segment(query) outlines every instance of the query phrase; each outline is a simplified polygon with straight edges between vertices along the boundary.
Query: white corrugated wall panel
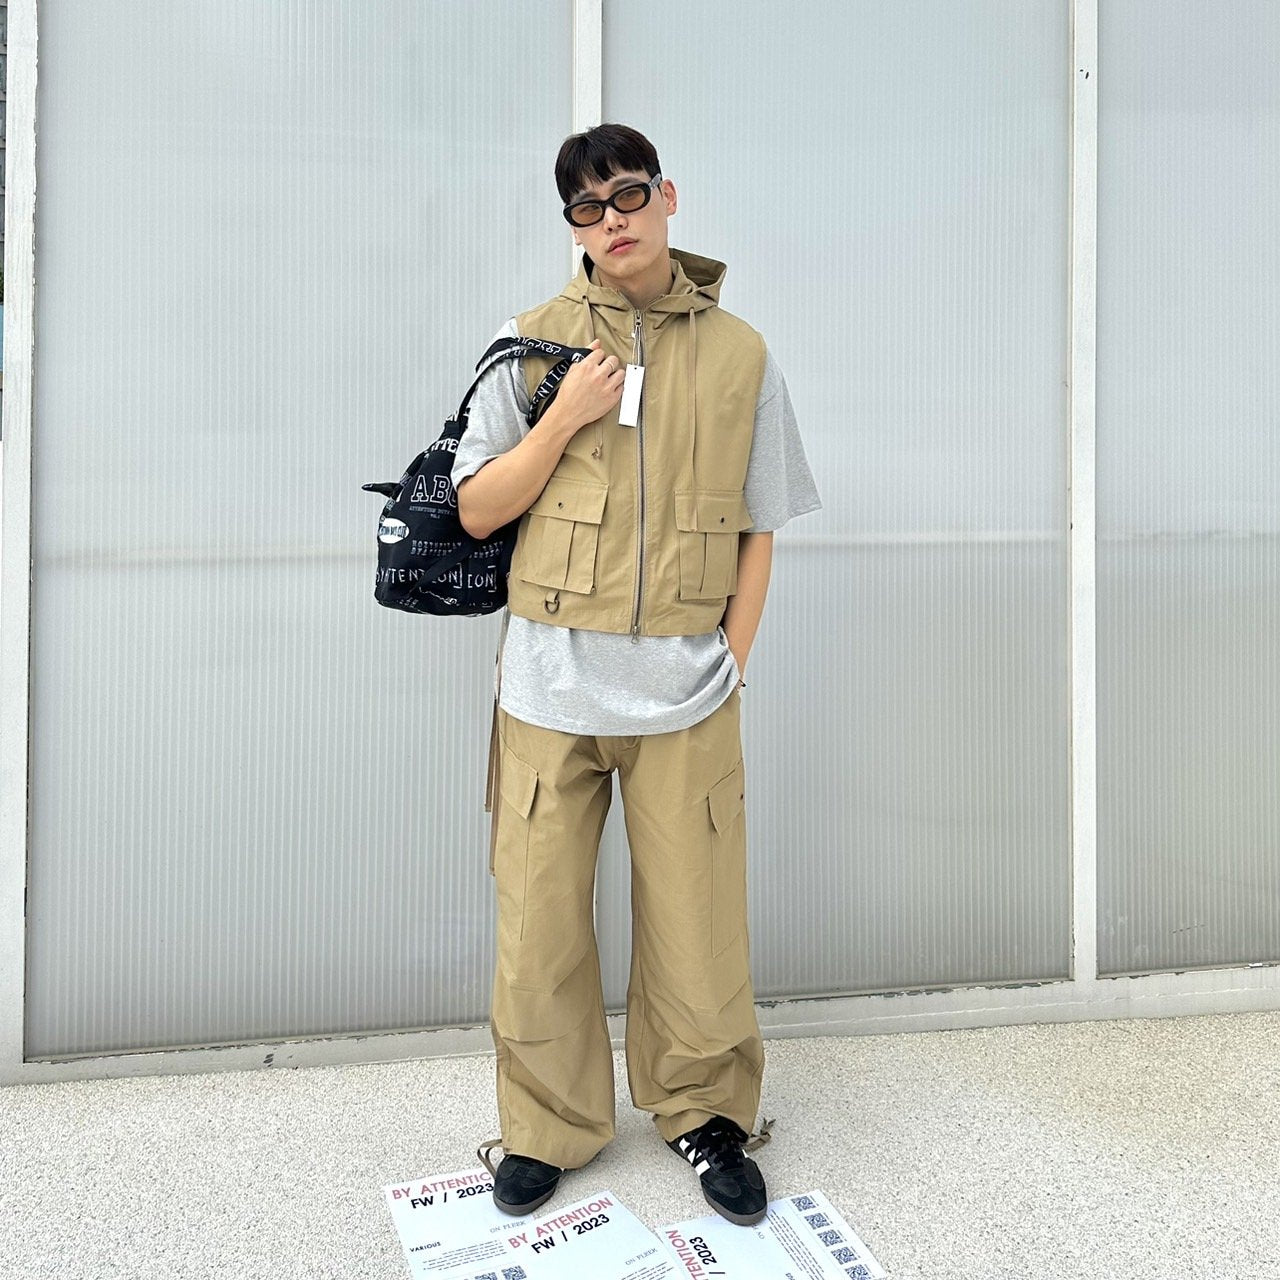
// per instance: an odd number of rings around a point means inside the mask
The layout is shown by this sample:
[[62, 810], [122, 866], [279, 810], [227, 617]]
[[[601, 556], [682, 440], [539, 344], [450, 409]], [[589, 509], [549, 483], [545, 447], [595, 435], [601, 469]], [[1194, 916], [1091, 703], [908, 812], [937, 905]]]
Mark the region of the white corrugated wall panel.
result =
[[[782, 365], [825, 506], [776, 534], [773, 579], [743, 693], [754, 972], [759, 995], [835, 993], [1065, 976], [1069, 965], [1070, 911], [1067, 402], [1069, 10], [1061, 3], [816, 3], [782, 8], [757, 0], [689, 5], [659, 0], [605, 9], [605, 114], [648, 132], [679, 195], [671, 243], [728, 262], [722, 303], [761, 330]], [[626, 974], [625, 884], [611, 856], [603, 895], [610, 1003], [620, 1005]]]
[[[31, 844], [28, 881], [27, 1055], [35, 1057], [483, 1021], [492, 965], [492, 897], [481, 796], [496, 622], [411, 619], [379, 609], [370, 596], [377, 501], [359, 481], [394, 478], [458, 399], [466, 370], [502, 319], [561, 287], [568, 253], [549, 168], [569, 121], [571, 3], [161, 5], [134, 0], [103, 14], [42, 7], [34, 456]], [[605, 114], [650, 132], [681, 195], [671, 243], [730, 263], [723, 303], [762, 330], [785, 371], [826, 508], [779, 532], [768, 605], [744, 695], [755, 978], [762, 997], [1028, 980], [1067, 973], [1070, 934], [1067, 491], [1068, 26], [1059, 3], [673, 4], [605, 7]], [[1280, 25], [1272, 5], [1240, 2], [1220, 24], [1189, 3], [1109, 5], [1101, 15], [1098, 309], [1098, 947], [1103, 974], [1280, 958], [1280, 690], [1272, 655], [1280, 628], [1277, 251], [1271, 225], [1280, 182]], [[627, 951], [625, 839], [618, 801], [606, 827], [599, 916], [610, 1005], [621, 1006]]]
[[1101, 973], [1128, 973], [1280, 960], [1280, 258], [1280, 7], [1266, 0], [1239, 0], [1227, 6], [1125, 0], [1100, 7], [1097, 464], [1098, 718], [1098, 958]]
[[457, 4], [131, 0], [105, 8], [41, 5], [34, 449], [32, 729], [26, 1052], [31, 1057], [482, 1021], [488, 1012], [493, 916], [483, 796], [496, 621], [409, 618], [378, 607], [371, 598], [378, 500], [360, 482], [396, 478], [457, 404], [471, 367], [503, 320], [561, 286], [568, 254], [547, 148], [570, 130], [570, 0]]

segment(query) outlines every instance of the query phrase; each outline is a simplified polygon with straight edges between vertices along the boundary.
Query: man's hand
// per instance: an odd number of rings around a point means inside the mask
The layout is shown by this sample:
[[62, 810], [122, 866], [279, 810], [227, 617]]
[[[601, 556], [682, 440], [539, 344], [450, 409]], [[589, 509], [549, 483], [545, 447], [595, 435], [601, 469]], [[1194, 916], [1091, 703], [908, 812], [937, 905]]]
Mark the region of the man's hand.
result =
[[492, 460], [457, 486], [459, 520], [468, 533], [480, 540], [524, 513], [540, 495], [570, 440], [585, 426], [602, 417], [620, 399], [626, 369], [600, 349], [600, 339], [592, 340], [590, 355], [571, 365], [550, 405], [517, 445]]
[[564, 423], [577, 429], [600, 418], [621, 400], [626, 368], [616, 357], [603, 353], [601, 339], [591, 340], [591, 354], [572, 364], [566, 373], [547, 414], [554, 412]]

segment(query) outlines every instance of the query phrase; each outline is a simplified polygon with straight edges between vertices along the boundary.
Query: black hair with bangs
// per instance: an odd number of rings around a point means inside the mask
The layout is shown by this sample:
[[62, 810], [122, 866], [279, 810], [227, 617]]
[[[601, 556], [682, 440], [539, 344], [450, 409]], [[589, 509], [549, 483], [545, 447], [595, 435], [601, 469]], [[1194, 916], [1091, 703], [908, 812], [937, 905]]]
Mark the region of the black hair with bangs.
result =
[[656, 150], [651, 142], [635, 129], [616, 123], [603, 123], [566, 138], [562, 144], [555, 163], [555, 179], [562, 201], [567, 204], [593, 182], [607, 182], [614, 174], [629, 171], [644, 171], [651, 179], [661, 171]]

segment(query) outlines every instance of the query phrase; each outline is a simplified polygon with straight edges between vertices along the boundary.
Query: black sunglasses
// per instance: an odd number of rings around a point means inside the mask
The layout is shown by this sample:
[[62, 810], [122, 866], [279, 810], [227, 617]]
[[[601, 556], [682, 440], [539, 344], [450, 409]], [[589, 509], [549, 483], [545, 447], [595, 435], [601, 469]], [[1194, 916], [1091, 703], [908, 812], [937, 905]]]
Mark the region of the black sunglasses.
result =
[[563, 215], [570, 224], [579, 227], [591, 226], [603, 220], [607, 206], [626, 214], [638, 211], [649, 203], [652, 193], [662, 181], [662, 176], [659, 172], [647, 182], [623, 187], [606, 199], [592, 198], [576, 201], [563, 207]]

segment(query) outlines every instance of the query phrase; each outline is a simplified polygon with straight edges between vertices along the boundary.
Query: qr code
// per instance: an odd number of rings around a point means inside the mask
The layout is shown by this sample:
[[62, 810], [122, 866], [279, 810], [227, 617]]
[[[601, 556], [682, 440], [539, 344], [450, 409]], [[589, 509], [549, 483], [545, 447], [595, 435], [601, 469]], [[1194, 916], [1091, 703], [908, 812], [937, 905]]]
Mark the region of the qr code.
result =
[[845, 1274], [853, 1280], [870, 1280], [871, 1274], [870, 1270], [863, 1264], [859, 1264], [854, 1266], [845, 1267]]
[[800, 1211], [816, 1209], [816, 1203], [811, 1197], [805, 1196], [792, 1197], [792, 1204]]
[[521, 1265], [503, 1269], [503, 1280], [527, 1280], [527, 1274], [525, 1270]]
[[826, 1215], [822, 1213], [805, 1214], [805, 1219], [811, 1227], [815, 1229], [829, 1227], [831, 1222]]
[[847, 1247], [841, 1247], [831, 1250], [836, 1263], [845, 1264], [857, 1262], [857, 1254], [855, 1250]]
[[837, 1245], [843, 1243], [843, 1236], [836, 1230], [826, 1230], [819, 1233], [819, 1239], [824, 1245], [831, 1246]]

